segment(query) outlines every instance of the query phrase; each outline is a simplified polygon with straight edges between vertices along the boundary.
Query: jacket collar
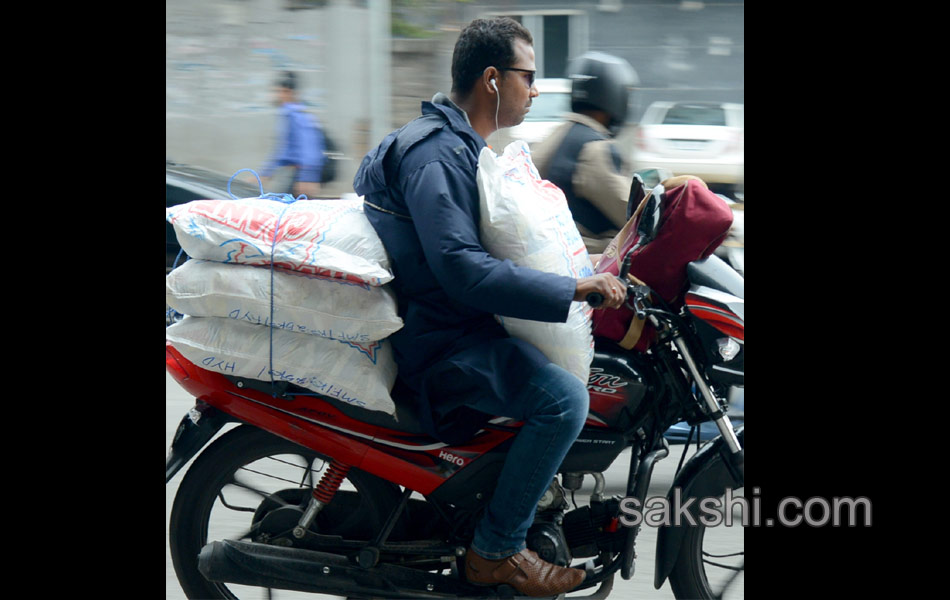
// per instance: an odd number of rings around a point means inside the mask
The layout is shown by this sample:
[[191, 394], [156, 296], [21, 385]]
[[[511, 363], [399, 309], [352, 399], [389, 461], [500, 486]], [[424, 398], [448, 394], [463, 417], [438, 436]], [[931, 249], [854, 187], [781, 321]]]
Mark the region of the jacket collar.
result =
[[481, 137], [472, 127], [467, 113], [451, 100], [448, 96], [441, 92], [435, 94], [430, 102], [422, 101], [422, 115], [437, 113], [442, 114], [447, 120], [452, 129], [458, 134], [464, 134], [471, 138], [480, 147], [486, 144]]

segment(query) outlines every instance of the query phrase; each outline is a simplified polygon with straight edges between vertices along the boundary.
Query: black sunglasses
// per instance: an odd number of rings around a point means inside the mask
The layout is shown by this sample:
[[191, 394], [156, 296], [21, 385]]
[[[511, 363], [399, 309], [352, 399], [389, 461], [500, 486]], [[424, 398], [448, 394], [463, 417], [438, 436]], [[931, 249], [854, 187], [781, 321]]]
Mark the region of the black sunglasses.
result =
[[536, 71], [518, 68], [498, 68], [499, 71], [516, 71], [526, 73], [528, 74], [527, 80], [529, 89], [534, 84], [535, 80]]

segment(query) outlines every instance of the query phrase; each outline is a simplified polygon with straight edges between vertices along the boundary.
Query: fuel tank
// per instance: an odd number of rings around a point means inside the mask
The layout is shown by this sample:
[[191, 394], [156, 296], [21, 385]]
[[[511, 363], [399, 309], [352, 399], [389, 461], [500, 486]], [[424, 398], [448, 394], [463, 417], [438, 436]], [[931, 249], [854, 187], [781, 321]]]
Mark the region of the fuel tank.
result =
[[639, 415], [651, 388], [651, 377], [653, 367], [646, 357], [633, 351], [598, 349], [594, 354], [588, 382], [588, 389], [590, 396], [590, 407], [589, 420], [608, 428], [626, 430]]
[[634, 426], [646, 410], [651, 387], [648, 375], [651, 367], [641, 355], [621, 350], [616, 352], [598, 350], [594, 355], [588, 385], [590, 408], [587, 423], [568, 453], [561, 467], [561, 472], [584, 471], [599, 472], [605, 470], [625, 447], [625, 433]]

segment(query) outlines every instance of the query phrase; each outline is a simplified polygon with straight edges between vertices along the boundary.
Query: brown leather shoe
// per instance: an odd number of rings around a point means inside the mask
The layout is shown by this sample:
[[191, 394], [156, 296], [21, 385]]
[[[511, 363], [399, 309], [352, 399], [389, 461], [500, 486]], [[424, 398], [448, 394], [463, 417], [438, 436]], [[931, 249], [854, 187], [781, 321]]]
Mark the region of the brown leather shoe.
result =
[[465, 568], [467, 581], [476, 585], [487, 586], [507, 584], [513, 587], [520, 593], [527, 596], [552, 596], [572, 590], [586, 578], [585, 570], [558, 566], [542, 560], [535, 552], [527, 549], [501, 560], [487, 560], [469, 549], [466, 555]]

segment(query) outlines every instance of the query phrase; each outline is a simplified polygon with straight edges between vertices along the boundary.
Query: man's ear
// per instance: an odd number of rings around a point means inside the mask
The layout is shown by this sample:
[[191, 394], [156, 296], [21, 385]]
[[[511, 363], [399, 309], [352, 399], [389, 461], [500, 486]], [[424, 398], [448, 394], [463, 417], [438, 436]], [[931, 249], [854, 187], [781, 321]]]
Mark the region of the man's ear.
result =
[[483, 73], [482, 78], [483, 83], [486, 87], [486, 91], [490, 94], [498, 94], [498, 80], [501, 73], [494, 67], [487, 67]]

